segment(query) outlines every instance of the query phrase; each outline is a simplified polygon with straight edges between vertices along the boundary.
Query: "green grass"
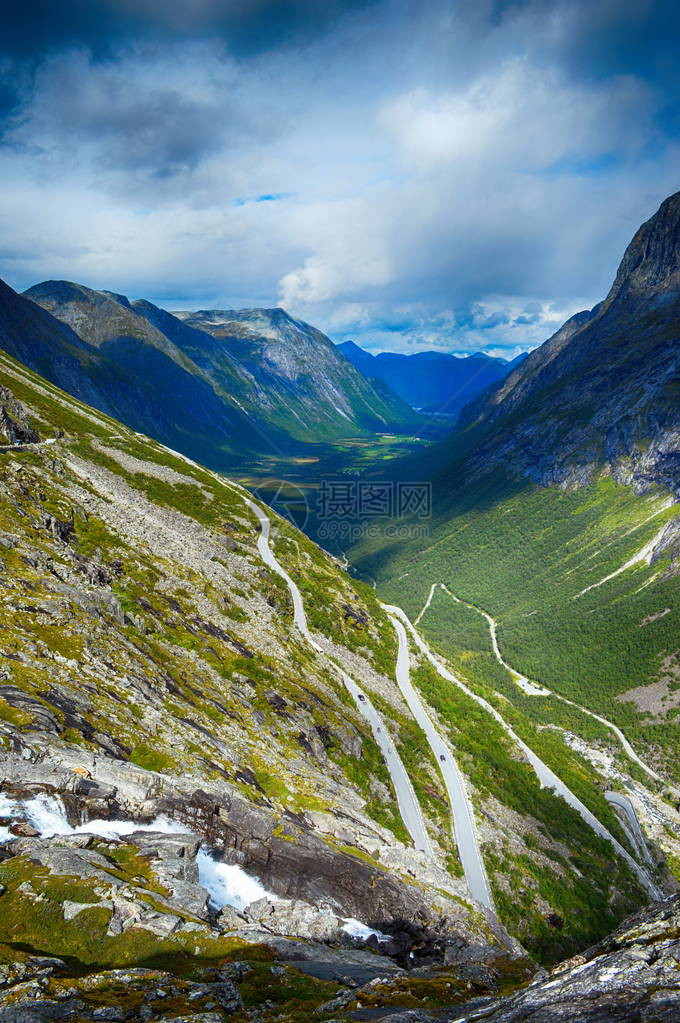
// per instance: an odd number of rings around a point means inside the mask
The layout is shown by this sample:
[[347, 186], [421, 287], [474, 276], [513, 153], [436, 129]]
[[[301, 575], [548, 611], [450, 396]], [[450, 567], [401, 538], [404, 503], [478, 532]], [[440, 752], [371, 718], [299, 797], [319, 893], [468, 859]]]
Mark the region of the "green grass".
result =
[[[502, 858], [486, 849], [484, 854], [502, 921], [542, 962], [554, 962], [603, 936], [625, 915], [647, 898], [626, 865], [613, 854], [611, 843], [599, 838], [563, 800], [541, 786], [531, 767], [519, 757], [509, 737], [489, 713], [456, 686], [445, 683], [429, 664], [424, 664], [412, 673], [414, 682], [438, 713], [445, 727], [460, 766], [473, 785], [475, 806], [479, 809], [492, 797], [522, 816], [533, 820], [546, 841], [539, 844], [549, 850], [552, 843], [563, 843], [570, 851], [571, 861], [553, 871], [533, 861], [529, 855], [517, 861], [508, 854]], [[552, 735], [535, 731], [519, 719], [511, 721], [530, 745], [538, 752], [612, 830], [622, 838], [617, 820], [588, 775], [566, 748], [551, 744]], [[544, 897], [566, 923], [559, 932], [546, 923], [529, 893], [523, 901], [507, 896], [496, 875], [507, 875], [514, 891], [533, 889], [540, 878]], [[619, 895], [610, 903], [610, 885], [614, 885]], [[552, 851], [544, 853], [554, 859]]]
[[[580, 592], [618, 569], [657, 534], [675, 511], [663, 510], [645, 522], [661, 506], [663, 495], [639, 496], [607, 477], [573, 492], [510, 483], [496, 477], [440, 497], [429, 540], [400, 547], [377, 542], [361, 544], [354, 553], [358, 570], [377, 579], [383, 596], [403, 606], [414, 617], [424, 603], [432, 582], [444, 582], [454, 594], [492, 614], [498, 623], [498, 640], [505, 658], [517, 671], [617, 723], [650, 751], [652, 733], [662, 769], [680, 780], [680, 764], [670, 754], [680, 735], [677, 722], [665, 721], [649, 731], [634, 706], [615, 698], [628, 689], [651, 682], [659, 675], [662, 658], [680, 649], [680, 576], [669, 574], [666, 560], [651, 566], [639, 564], [584, 594]], [[510, 696], [507, 672], [492, 662], [483, 620], [451, 603], [445, 611], [437, 597], [439, 609], [423, 618], [423, 630], [446, 655], [466, 659], [466, 669]], [[572, 719], [581, 734], [592, 737], [594, 725]], [[668, 606], [672, 612], [644, 626], [642, 621]], [[555, 713], [564, 723], [567, 712], [562, 708]], [[522, 709], [534, 716], [525, 700]]]

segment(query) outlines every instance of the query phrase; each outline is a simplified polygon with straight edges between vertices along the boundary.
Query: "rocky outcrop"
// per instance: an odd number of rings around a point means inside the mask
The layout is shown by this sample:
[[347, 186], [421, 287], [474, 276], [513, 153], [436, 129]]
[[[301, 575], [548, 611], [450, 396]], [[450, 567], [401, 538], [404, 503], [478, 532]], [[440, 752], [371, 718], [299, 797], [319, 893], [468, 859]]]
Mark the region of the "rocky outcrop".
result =
[[38, 432], [31, 426], [26, 409], [14, 396], [8, 388], [0, 386], [0, 444], [6, 442], [12, 445], [18, 444], [37, 443], [40, 439]]
[[[24, 954], [13, 963], [0, 966], [0, 1023], [40, 1023], [44, 1020], [73, 1019], [155, 1021], [171, 1018], [216, 1023], [246, 1009], [245, 1019], [267, 1021], [295, 1019], [358, 1020], [379, 1019], [394, 1023], [544, 1023], [676, 1023], [680, 1010], [680, 895], [638, 912], [601, 943], [554, 969], [531, 977], [501, 956], [485, 963], [473, 950], [449, 966], [425, 966], [406, 975], [383, 957], [350, 949], [334, 951], [310, 941], [285, 942], [278, 951], [281, 939], [270, 937], [278, 964], [264, 958], [254, 945], [242, 945], [241, 958], [208, 962], [188, 980], [170, 967], [94, 970], [73, 974], [65, 960], [56, 956]], [[303, 994], [306, 1016], [290, 1015], [290, 988]], [[123, 932], [140, 925], [120, 910]], [[168, 933], [157, 930], [158, 941], [167, 941]], [[295, 961], [290, 952], [297, 943], [300, 955]], [[500, 990], [511, 991], [499, 998]]]
[[488, 1023], [525, 1023], [542, 1020], [561, 1023], [675, 1023], [680, 1017], [680, 896], [675, 896], [665, 902], [657, 903], [629, 919], [605, 941], [554, 969], [550, 976], [538, 981], [509, 999], [485, 1007], [483, 1012], [466, 1013], [463, 1006], [455, 1019], [460, 1023], [482, 1018]]
[[[442, 959], [473, 943], [507, 949], [511, 955], [523, 954], [491, 914], [484, 914], [480, 906], [474, 921], [467, 908], [439, 894], [436, 886], [447, 881], [425, 864], [411, 884], [393, 870], [338, 849], [321, 838], [304, 814], [282, 815], [249, 802], [223, 787], [210, 791], [193, 787], [190, 781], [171, 781], [121, 761], [62, 752], [33, 761], [17, 756], [0, 758], [1, 790], [10, 797], [26, 798], [42, 792], [62, 798], [72, 825], [96, 817], [149, 821], [168, 817], [197, 838], [138, 835], [132, 837], [143, 855], [149, 859], [160, 882], [171, 890], [181, 909], [208, 920], [205, 891], [197, 886], [198, 872], [195, 861], [199, 838], [222, 860], [243, 868], [284, 901], [252, 906], [240, 923], [229, 913], [222, 920], [223, 925], [321, 941], [337, 939], [340, 918], [355, 918], [394, 937], [393, 953], [404, 960], [413, 949]], [[83, 874], [96, 876], [102, 865], [97, 855], [67, 839], [52, 840], [21, 838], [5, 847], [17, 855], [27, 851], [35, 861], [63, 873], [77, 873], [77, 859], [83, 857]], [[326, 907], [325, 913], [313, 908]]]
[[[173, 1019], [179, 1023], [222, 1023], [226, 1018], [243, 1010], [243, 1000], [237, 985], [231, 977], [239, 973], [229, 968], [243, 965], [246, 973], [252, 970], [244, 964], [231, 964], [206, 971], [205, 979], [197, 982], [167, 971], [141, 968], [124, 969], [90, 973], [87, 977], [68, 977], [69, 971], [62, 959], [29, 955], [24, 961], [13, 965], [10, 972], [0, 966], [0, 1023], [41, 1023], [45, 1021], [84, 1019], [95, 1021], [133, 1021], [143, 1023]], [[185, 1010], [182, 1015], [177, 1015], [178, 1007]]]
[[342, 935], [342, 920], [330, 912], [324, 912], [309, 904], [298, 900], [281, 900], [275, 902], [265, 897], [252, 903], [240, 914], [227, 910], [222, 912], [218, 918], [220, 924], [231, 930], [243, 929], [244, 925], [275, 935], [312, 940], [316, 942], [340, 942]]

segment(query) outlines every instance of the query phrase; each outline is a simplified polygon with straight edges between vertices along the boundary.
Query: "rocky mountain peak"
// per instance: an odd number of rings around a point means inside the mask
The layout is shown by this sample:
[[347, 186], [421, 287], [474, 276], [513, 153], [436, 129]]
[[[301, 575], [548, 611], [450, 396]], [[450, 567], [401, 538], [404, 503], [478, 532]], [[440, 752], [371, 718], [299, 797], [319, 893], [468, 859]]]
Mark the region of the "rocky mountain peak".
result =
[[679, 486], [677, 381], [680, 367], [680, 191], [664, 201], [655, 214], [638, 229], [625, 252], [607, 299], [590, 310], [575, 314], [494, 390], [488, 391], [466, 409], [461, 418], [462, 425], [485, 427], [488, 433], [470, 457], [479, 469], [500, 463], [515, 476], [527, 476], [544, 484], [582, 484], [606, 468], [621, 482], [628, 482], [643, 491], [659, 484], [677, 493]]
[[108, 298], [128, 308], [132, 308], [131, 304], [127, 296], [107, 290], [98, 291], [98, 294], [106, 298]]
[[64, 301], [83, 300], [95, 293], [83, 285], [65, 280], [47, 280], [33, 286], [23, 294], [40, 305], [40, 299], [48, 296], [54, 301]]
[[622, 302], [636, 302], [641, 300], [647, 303], [665, 293], [672, 293], [667, 297], [676, 297], [680, 291], [680, 191], [665, 200], [655, 214], [639, 228], [626, 250], [618, 270], [615, 280], [602, 308], [603, 313]]
[[112, 292], [95, 290], [83, 285], [65, 281], [45, 281], [30, 288], [23, 295], [68, 325], [85, 341], [99, 347], [115, 336], [134, 335], [139, 332], [143, 320], [137, 321], [127, 298]]

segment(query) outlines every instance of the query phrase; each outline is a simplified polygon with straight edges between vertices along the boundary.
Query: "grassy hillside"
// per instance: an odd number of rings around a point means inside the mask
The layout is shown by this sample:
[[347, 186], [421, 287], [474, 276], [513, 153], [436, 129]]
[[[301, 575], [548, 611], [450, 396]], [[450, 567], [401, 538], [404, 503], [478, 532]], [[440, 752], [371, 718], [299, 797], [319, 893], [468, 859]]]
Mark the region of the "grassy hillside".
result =
[[[380, 591], [416, 616], [424, 604], [432, 582], [445, 583], [455, 595], [487, 611], [498, 621], [498, 638], [505, 660], [520, 673], [619, 723], [659, 768], [677, 779], [678, 710], [673, 695], [679, 687], [676, 658], [680, 652], [680, 578], [673, 572], [669, 554], [648, 565], [644, 560], [618, 571], [643, 550], [678, 513], [662, 490], [640, 496], [606, 476], [583, 488], [569, 491], [512, 483], [490, 476], [447, 500], [447, 510], [432, 521], [429, 539], [410, 545], [365, 544], [354, 552], [358, 570], [378, 580]], [[480, 671], [480, 634], [486, 633], [483, 677], [499, 687], [504, 671], [492, 657], [485, 619], [462, 611], [453, 601], [438, 599], [434, 609], [423, 617], [422, 626], [442, 652], [459, 659], [473, 675]], [[643, 712], [633, 703], [619, 698], [630, 690], [667, 678], [668, 699]]]
[[[250, 799], [288, 809], [350, 807], [406, 839], [384, 764], [371, 735], [342, 686], [330, 672], [318, 669], [293, 626], [289, 593], [280, 579], [265, 569], [256, 551], [257, 525], [237, 488], [62, 393], [1, 354], [0, 379], [25, 406], [42, 439], [65, 434], [51, 446], [0, 452], [0, 551], [5, 577], [0, 604], [5, 670], [0, 700], [0, 747], [11, 748], [15, 732], [31, 734], [44, 724], [56, 740], [106, 751], [152, 770], [228, 781]], [[355, 669], [372, 675], [376, 685], [394, 693], [390, 703], [397, 733], [405, 711], [391, 678], [393, 668], [383, 639], [392, 632], [372, 593], [354, 584], [317, 548], [304, 539], [312, 555], [295, 572], [308, 592], [320, 570], [361, 619], [379, 619], [361, 634], [361, 656], [353, 633], [346, 636]], [[343, 609], [326, 602], [326, 614], [312, 624], [335, 638], [340, 660], [350, 653], [342, 645]], [[424, 780], [436, 775], [435, 765], [421, 764]], [[445, 847], [450, 844], [448, 821], [443, 826]]]

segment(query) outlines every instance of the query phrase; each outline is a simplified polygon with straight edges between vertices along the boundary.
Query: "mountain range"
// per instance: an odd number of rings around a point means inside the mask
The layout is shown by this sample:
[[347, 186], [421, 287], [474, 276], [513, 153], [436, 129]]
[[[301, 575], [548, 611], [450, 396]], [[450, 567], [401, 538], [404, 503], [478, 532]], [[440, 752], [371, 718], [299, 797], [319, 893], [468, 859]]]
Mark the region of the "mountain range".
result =
[[383, 384], [375, 385], [346, 362], [322, 333], [277, 309], [218, 314], [229, 328], [218, 332], [200, 329], [143, 300], [130, 303], [126, 297], [68, 282], [53, 281], [33, 286], [21, 297], [4, 284], [0, 285], [0, 337], [6, 351], [45, 377], [90, 404], [217, 468], [232, 467], [260, 454], [299, 455], [311, 447], [349, 435], [367, 435], [379, 430], [413, 430], [419, 417]]
[[465, 357], [457, 357], [447, 353], [432, 351], [419, 352], [408, 355], [397, 353], [382, 352], [375, 356], [361, 348], [351, 340], [338, 345], [338, 349], [367, 377], [381, 380], [412, 407], [427, 413], [437, 413], [457, 417], [465, 405], [486, 388], [505, 378], [526, 356], [522, 354], [510, 362], [478, 353]]
[[[40, 1020], [40, 1001], [55, 1002], [62, 1011], [115, 1004], [121, 980], [162, 1019], [169, 986], [174, 1010], [217, 1007], [231, 1014], [260, 1006], [256, 1019], [302, 1023], [311, 1006], [326, 1014], [363, 1004], [372, 992], [385, 1008], [423, 1002], [450, 1007], [469, 1000], [470, 990], [490, 998], [529, 979], [537, 970], [533, 956], [548, 964], [604, 934], [669, 879], [658, 852], [650, 872], [635, 863], [625, 832], [601, 793], [599, 776], [569, 751], [549, 750], [530, 716], [516, 711], [509, 734], [464, 684], [441, 703], [443, 677], [375, 595], [288, 523], [252, 500], [249, 492], [73, 398], [2, 353], [0, 401], [7, 445], [1, 448], [0, 536], [3, 673], [0, 682], [0, 950], [16, 963], [15, 940], [22, 942], [22, 977], [32, 977], [39, 955], [50, 959], [26, 997]], [[449, 757], [465, 770], [468, 813], [479, 807], [472, 852], [483, 850], [489, 895], [472, 896], [469, 856], [445, 772]], [[575, 808], [542, 784], [524, 741], [579, 792]], [[518, 928], [512, 884], [527, 886]], [[404, 673], [404, 656], [422, 696], [415, 701]], [[242, 980], [249, 969], [257, 981], [253, 990]], [[506, 919], [530, 951], [508, 933]]]

